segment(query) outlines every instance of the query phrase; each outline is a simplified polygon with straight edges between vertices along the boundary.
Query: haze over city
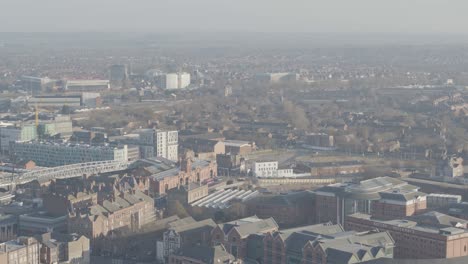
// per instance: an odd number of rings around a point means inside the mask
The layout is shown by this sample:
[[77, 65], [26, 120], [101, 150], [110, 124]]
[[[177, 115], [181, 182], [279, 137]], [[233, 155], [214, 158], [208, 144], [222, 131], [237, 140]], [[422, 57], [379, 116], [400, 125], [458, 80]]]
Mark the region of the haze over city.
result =
[[81, 0], [13, 0], [0, 3], [0, 264], [360, 264], [455, 264], [468, 263], [468, 66], [467, 1], [403, 0], [308, 1], [248, 0]]
[[415, 33], [419, 34], [438, 33], [466, 34], [468, 2], [461, 0], [442, 1], [438, 0], [395, 0], [391, 1], [379, 0], [360, 0], [352, 1], [334, 0], [330, 1], [308, 0], [283, 1], [277, 0], [258, 0], [254, 1], [244, 0], [175, 0], [171, 1], [161, 0], [141, 0], [137, 1], [115, 0], [89, 0], [75, 1], [47, 0], [42, 1], [18, 0], [16, 1], [2, 1], [0, 12], [0, 31], [13, 32], [67, 32], [71, 31], [98, 32], [104, 31], [121, 32], [286, 32], [385, 33]]

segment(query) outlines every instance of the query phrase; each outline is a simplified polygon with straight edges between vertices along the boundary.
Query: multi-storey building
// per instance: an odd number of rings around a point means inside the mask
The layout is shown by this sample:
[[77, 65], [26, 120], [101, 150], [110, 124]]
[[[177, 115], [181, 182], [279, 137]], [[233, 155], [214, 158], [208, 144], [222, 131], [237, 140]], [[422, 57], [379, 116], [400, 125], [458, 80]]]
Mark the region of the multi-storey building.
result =
[[36, 239], [29, 237], [20, 237], [15, 240], [11, 240], [7, 242], [0, 244], [0, 263], [5, 264], [40, 264], [40, 243]]
[[357, 184], [353, 183], [341, 183], [329, 185], [318, 189], [315, 192], [316, 196], [315, 201], [317, 222], [329, 222], [338, 223], [344, 225], [346, 215], [357, 213], [363, 213], [370, 214], [383, 219], [394, 219], [412, 215], [426, 209], [427, 205], [426, 198], [426, 194], [419, 192], [417, 187], [400, 180], [389, 177], [381, 177], [363, 181]]
[[278, 168], [278, 161], [259, 161], [254, 163], [253, 170], [255, 176], [260, 177], [273, 177], [277, 174]]
[[438, 213], [431, 212], [426, 215], [419, 216], [410, 220], [404, 219], [400, 219], [384, 221], [372, 219], [370, 215], [362, 214], [355, 214], [347, 216], [346, 223], [346, 229], [361, 231], [365, 230], [376, 229], [389, 232], [393, 239], [395, 240], [396, 246], [394, 254], [395, 258], [426, 259], [430, 259], [453, 258], [457, 257], [468, 256], [468, 233], [466, 230], [466, 221]]
[[89, 237], [94, 248], [99, 246], [95, 241], [107, 236], [110, 232], [121, 229], [128, 229], [132, 231], [136, 231], [146, 224], [154, 221], [156, 217], [153, 199], [139, 191], [116, 193], [109, 199], [101, 201], [87, 208], [76, 210], [70, 214], [68, 222], [68, 229], [69, 233], [75, 233]]
[[177, 72], [179, 73], [170, 73], [162, 75], [159, 76], [159, 86], [163, 89], [182, 89], [187, 88], [190, 84], [190, 78], [191, 78], [189, 73], [181, 72]]
[[129, 73], [128, 68], [126, 65], [112, 65], [109, 69], [110, 80], [112, 84], [115, 84], [119, 86], [122, 86], [123, 82], [127, 80], [128, 78]]
[[293, 169], [287, 168], [279, 169], [278, 166], [278, 161], [258, 161], [253, 164], [253, 173], [256, 177], [275, 178], [281, 178], [294, 177]]
[[280, 227], [302, 226], [313, 223], [315, 220], [315, 214], [313, 206], [315, 197], [314, 193], [307, 191], [303, 191], [299, 192], [294, 192], [286, 194], [277, 194], [279, 195], [271, 194], [259, 195], [245, 202], [249, 215], [256, 215], [261, 218], [266, 218], [273, 217]]
[[163, 237], [163, 261], [166, 261], [169, 256], [179, 251], [181, 248], [199, 245], [208, 246], [211, 244], [211, 234], [212, 230], [216, 227], [216, 223], [212, 219], [208, 219], [201, 221], [196, 221], [189, 217], [190, 218], [183, 219], [170, 223], [168, 230], [164, 232]]
[[5, 242], [16, 238], [18, 233], [18, 220], [16, 216], [12, 215], [0, 215], [0, 242]]
[[166, 131], [150, 129], [142, 129], [137, 131], [140, 137], [139, 140], [140, 149], [142, 158], [162, 157], [174, 161], [178, 160], [178, 131]]
[[3, 154], [9, 153], [10, 147], [10, 142], [25, 142], [37, 139], [37, 130], [34, 124], [7, 124], [0, 127], [0, 152]]
[[34, 142], [10, 142], [10, 155], [16, 159], [31, 160], [35, 162], [39, 166], [51, 167], [72, 164], [89, 162], [110, 160], [126, 162], [128, 159], [127, 147], [126, 145], [119, 147], [99, 146], [95, 146], [76, 144], [69, 144], [32, 141]]
[[195, 183], [200, 184], [209, 179], [215, 178], [217, 175], [217, 166], [215, 162], [210, 162], [201, 160], [197, 160], [193, 161], [191, 157], [185, 157], [180, 163], [179, 167], [168, 169], [150, 176], [150, 190], [154, 193], [161, 194], [165, 194], [169, 190], [176, 188], [180, 186], [187, 186], [191, 183]]
[[57, 116], [53, 119], [55, 120], [47, 121], [41, 121], [38, 125], [38, 133], [41, 138], [51, 136], [55, 136], [60, 135], [60, 136], [65, 138], [69, 138], [72, 136], [73, 132], [72, 121], [71, 121], [69, 116]]
[[39, 94], [44, 91], [45, 91], [47, 87], [52, 87], [56, 80], [50, 79], [47, 77], [42, 78], [38, 77], [28, 76], [22, 76], [21, 78], [21, 82], [24, 90], [33, 94]]
[[460, 195], [440, 194], [437, 194], [433, 193], [428, 195], [427, 196], [427, 207], [430, 208], [446, 208], [452, 204], [457, 204], [461, 202], [462, 200], [462, 196]]
[[273, 218], [263, 219], [254, 216], [218, 225], [212, 232], [212, 239], [213, 245], [223, 245], [229, 253], [233, 255], [235, 258], [244, 259], [247, 255], [249, 236], [257, 234], [264, 234], [277, 231], [279, 227]]
[[40, 251], [40, 257], [41, 263], [49, 264], [60, 263], [89, 264], [90, 262], [90, 240], [84, 236], [80, 236], [75, 234], [49, 233], [45, 233], [35, 237], [41, 242]]
[[262, 263], [269, 264], [301, 264], [336, 263], [345, 264], [362, 262], [382, 258], [393, 258], [394, 241], [387, 232], [368, 232], [358, 233], [351, 231], [346, 233], [341, 225], [323, 224], [317, 225], [308, 226], [268, 233], [263, 239], [264, 249], [264, 254]]

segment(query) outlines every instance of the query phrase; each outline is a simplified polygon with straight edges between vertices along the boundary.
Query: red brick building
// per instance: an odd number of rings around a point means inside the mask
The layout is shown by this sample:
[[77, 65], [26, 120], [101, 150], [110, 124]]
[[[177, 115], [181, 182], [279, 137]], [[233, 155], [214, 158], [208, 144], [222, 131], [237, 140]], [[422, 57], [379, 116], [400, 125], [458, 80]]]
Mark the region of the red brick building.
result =
[[217, 167], [216, 162], [211, 162], [200, 160], [196, 160], [194, 161], [190, 158], [186, 158], [180, 162], [180, 166], [164, 171], [155, 174], [150, 177], [150, 192], [157, 194], [165, 194], [169, 190], [185, 185], [189, 185], [189, 183], [202, 183], [207, 180], [213, 178], [217, 176]]
[[313, 204], [314, 204], [314, 194], [309, 191], [303, 191], [299, 192], [294, 192], [286, 194], [281, 194], [277, 195], [271, 194], [257, 196], [245, 202], [249, 215], [256, 215], [261, 218], [268, 218], [270, 217], [274, 218], [278, 225], [283, 228], [286, 227], [301, 226], [313, 223], [315, 220]]
[[394, 254], [395, 258], [426, 259], [454, 258], [457, 257], [468, 256], [468, 233], [466, 229], [466, 221], [434, 212], [429, 213], [410, 220], [396, 220], [384, 221], [372, 219], [370, 215], [358, 214], [347, 216], [346, 223], [346, 230], [364, 231], [365, 230], [376, 229], [389, 232], [392, 237], [395, 241], [396, 246]]
[[255, 216], [237, 220], [223, 224], [219, 224], [212, 232], [212, 237], [213, 245], [223, 245], [229, 253], [233, 255], [236, 258], [242, 259], [246, 257], [247, 253], [247, 243], [250, 235], [264, 233], [274, 232], [278, 230], [278, 226], [273, 218], [261, 219]]

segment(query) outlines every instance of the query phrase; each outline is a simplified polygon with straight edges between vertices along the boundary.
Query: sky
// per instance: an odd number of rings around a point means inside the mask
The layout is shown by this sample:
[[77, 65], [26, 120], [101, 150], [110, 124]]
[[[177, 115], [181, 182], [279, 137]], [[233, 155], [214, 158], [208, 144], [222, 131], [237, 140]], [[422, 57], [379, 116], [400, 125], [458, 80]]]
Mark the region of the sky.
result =
[[363, 33], [409, 33], [432, 34], [436, 33], [455, 34], [468, 34], [468, 0], [0, 0], [0, 32], [274, 32]]

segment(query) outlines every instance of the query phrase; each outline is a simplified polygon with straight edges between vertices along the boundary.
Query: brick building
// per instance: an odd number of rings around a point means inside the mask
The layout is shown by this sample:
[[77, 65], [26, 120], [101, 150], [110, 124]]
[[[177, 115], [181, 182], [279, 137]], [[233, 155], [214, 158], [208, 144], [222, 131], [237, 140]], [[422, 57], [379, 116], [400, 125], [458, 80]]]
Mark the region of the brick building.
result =
[[208, 185], [204, 185], [193, 183], [188, 184], [190, 185], [184, 185], [179, 188], [171, 190], [168, 193], [168, 200], [177, 200], [181, 202], [183, 204], [190, 204], [193, 202], [201, 199], [209, 195]]
[[41, 244], [40, 249], [40, 257], [41, 263], [49, 264], [58, 263], [63, 263], [86, 264], [90, 263], [90, 240], [84, 236], [80, 236], [75, 234], [46, 233], [36, 237]]
[[393, 258], [394, 241], [387, 232], [364, 232], [360, 233], [352, 232], [345, 232], [341, 225], [334, 225], [327, 223], [277, 231], [268, 234], [264, 236], [264, 249], [263, 264], [293, 264], [338, 263], [342, 264], [362, 262], [374, 259], [385, 258]]
[[94, 240], [98, 238], [107, 236], [110, 232], [117, 231], [121, 229], [126, 229], [131, 231], [135, 231], [141, 228], [142, 226], [155, 220], [156, 217], [153, 199], [139, 191], [131, 191], [126, 193], [123, 192], [114, 194], [110, 199], [101, 201], [89, 207], [78, 210], [74, 210], [70, 214], [68, 222], [68, 229], [69, 233], [76, 233], [90, 238], [94, 247]]
[[228, 264], [240, 264], [243, 262], [237, 259], [226, 251], [226, 249], [221, 245], [212, 247], [202, 246], [186, 247], [182, 249], [178, 252], [170, 256], [169, 261], [170, 264], [215, 264], [219, 263]]
[[197, 160], [193, 161], [191, 157], [187, 157], [180, 161], [180, 166], [163, 171], [150, 176], [150, 189], [152, 193], [157, 194], [165, 194], [169, 190], [177, 188], [181, 186], [188, 185], [191, 183], [195, 183], [199, 184], [209, 179], [213, 178], [217, 176], [217, 167], [216, 162], [210, 162], [201, 160]]
[[163, 256], [159, 258], [164, 261], [172, 254], [176, 253], [182, 248], [193, 247], [198, 245], [203, 246], [210, 246], [211, 242], [211, 236], [212, 230], [216, 227], [216, 223], [212, 219], [208, 219], [201, 221], [195, 221], [193, 218], [190, 217], [169, 223], [169, 229], [163, 233], [163, 241], [162, 245], [163, 249]]
[[197, 158], [202, 159], [215, 159], [217, 154], [225, 154], [225, 145], [223, 141], [219, 140], [215, 140], [199, 138], [187, 138], [182, 140], [180, 146], [184, 149], [192, 150]]
[[0, 244], [0, 263], [5, 264], [40, 264], [40, 243], [36, 239], [29, 237], [20, 237], [15, 240], [11, 240]]
[[212, 239], [213, 245], [223, 245], [229, 253], [233, 255], [235, 258], [244, 259], [247, 254], [247, 247], [250, 236], [256, 234], [262, 234], [278, 231], [278, 226], [273, 218], [263, 219], [253, 216], [218, 225], [212, 232]]
[[254, 148], [253, 144], [248, 143], [250, 142], [235, 140], [226, 140], [224, 141], [225, 149], [225, 153], [244, 155], [248, 154], [252, 152]]
[[432, 213], [409, 220], [405, 219], [401, 219], [385, 221], [372, 219], [370, 215], [362, 214], [347, 215], [346, 224], [346, 229], [361, 231], [365, 230], [376, 229], [389, 232], [393, 239], [395, 240], [396, 246], [394, 254], [395, 258], [424, 259], [428, 259], [453, 258], [457, 257], [468, 256], [468, 233], [466, 230], [466, 221], [438, 213]]
[[341, 183], [329, 185], [318, 189], [315, 192], [316, 222], [329, 222], [338, 223], [343, 225], [346, 215], [357, 213], [364, 213], [385, 219], [390, 219], [399, 218], [412, 215], [426, 209], [427, 205], [424, 193], [418, 192], [419, 188], [397, 179], [389, 177], [381, 177], [363, 181], [357, 184], [353, 183]]
[[245, 202], [247, 206], [247, 210], [250, 215], [256, 215], [261, 218], [274, 218], [277, 223], [280, 227], [286, 227], [306, 225], [315, 222], [315, 217], [313, 205], [315, 197], [314, 193], [307, 191], [302, 191], [300, 192], [296, 192], [285, 194], [273, 195], [275, 194], [260, 195]]

